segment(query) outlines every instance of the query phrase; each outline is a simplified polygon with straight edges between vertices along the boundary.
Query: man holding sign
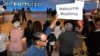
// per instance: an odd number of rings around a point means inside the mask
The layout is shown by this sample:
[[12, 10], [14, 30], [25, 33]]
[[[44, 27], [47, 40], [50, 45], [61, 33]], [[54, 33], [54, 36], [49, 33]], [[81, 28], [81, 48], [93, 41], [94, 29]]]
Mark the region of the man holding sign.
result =
[[[59, 46], [59, 56], [75, 56], [73, 55], [73, 49], [74, 47], [73, 46], [74, 46], [74, 43], [77, 37], [77, 35], [75, 31], [72, 31], [73, 28], [74, 27], [72, 23], [68, 21], [64, 24], [65, 32], [61, 33], [58, 38], [59, 41], [59, 45], [61, 45]], [[83, 4], [80, 3], [80, 5], [78, 5], [79, 3], [78, 2], [77, 3], [63, 4], [62, 5], [57, 5], [56, 8], [57, 9], [58, 18], [61, 18], [61, 19], [67, 19], [67, 20], [82, 20], [83, 19]], [[78, 4], [77, 3], [78, 3]]]

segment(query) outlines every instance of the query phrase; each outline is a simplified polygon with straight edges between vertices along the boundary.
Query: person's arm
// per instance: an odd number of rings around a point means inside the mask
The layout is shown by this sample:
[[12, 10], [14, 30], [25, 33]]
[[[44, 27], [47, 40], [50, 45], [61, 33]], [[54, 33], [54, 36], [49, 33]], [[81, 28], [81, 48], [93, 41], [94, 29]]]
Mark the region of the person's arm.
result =
[[84, 21], [80, 20], [77, 22], [80, 28], [79, 27], [79, 32], [82, 32], [83, 28], [83, 22]]
[[55, 16], [55, 18], [48, 28], [47, 28], [45, 32], [47, 35], [47, 36], [51, 33], [53, 28], [58, 20], [58, 16]]
[[58, 16], [56, 15], [53, 21], [50, 25], [49, 27], [52, 29], [53, 29], [55, 25], [58, 20]]

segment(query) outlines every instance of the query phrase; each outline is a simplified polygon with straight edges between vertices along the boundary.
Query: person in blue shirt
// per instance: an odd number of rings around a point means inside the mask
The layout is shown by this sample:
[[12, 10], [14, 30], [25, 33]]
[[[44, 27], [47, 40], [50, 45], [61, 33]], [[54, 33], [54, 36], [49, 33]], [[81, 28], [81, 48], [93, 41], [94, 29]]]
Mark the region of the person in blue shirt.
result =
[[45, 53], [46, 55], [45, 47], [47, 43], [47, 38], [46, 34], [45, 34], [41, 32], [37, 32], [33, 34], [33, 45], [31, 45], [28, 49], [26, 53], [26, 56], [46, 56]]
[[[27, 51], [26, 51], [26, 56], [46, 56], [46, 48], [45, 47], [47, 45], [47, 36], [50, 35], [51, 32], [51, 33], [53, 28], [58, 20], [57, 15], [54, 21], [52, 22], [52, 24], [50, 24], [50, 26], [46, 29], [45, 33], [42, 32], [36, 32], [33, 34], [33, 44], [27, 49]], [[45, 34], [46, 33], [46, 34]]]

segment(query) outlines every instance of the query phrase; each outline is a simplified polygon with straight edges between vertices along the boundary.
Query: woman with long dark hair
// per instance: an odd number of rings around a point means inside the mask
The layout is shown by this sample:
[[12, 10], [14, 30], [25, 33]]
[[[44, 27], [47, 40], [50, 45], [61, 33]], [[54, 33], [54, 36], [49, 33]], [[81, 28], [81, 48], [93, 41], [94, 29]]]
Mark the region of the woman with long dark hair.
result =
[[33, 29], [32, 24], [32, 20], [28, 20], [27, 26], [24, 30], [24, 35], [26, 38], [27, 47], [30, 47], [32, 43], [32, 36], [34, 32]]

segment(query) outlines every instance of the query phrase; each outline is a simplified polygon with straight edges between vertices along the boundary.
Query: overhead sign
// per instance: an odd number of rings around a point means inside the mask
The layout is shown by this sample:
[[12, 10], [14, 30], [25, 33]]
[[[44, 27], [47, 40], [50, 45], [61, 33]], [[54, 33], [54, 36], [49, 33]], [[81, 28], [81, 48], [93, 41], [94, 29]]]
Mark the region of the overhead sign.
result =
[[75, 20], [82, 20], [83, 18], [83, 10], [84, 2], [83, 4], [79, 3], [81, 4], [77, 3], [71, 3], [67, 4], [64, 4], [56, 5], [57, 12], [58, 16], [58, 18], [62, 19]]

